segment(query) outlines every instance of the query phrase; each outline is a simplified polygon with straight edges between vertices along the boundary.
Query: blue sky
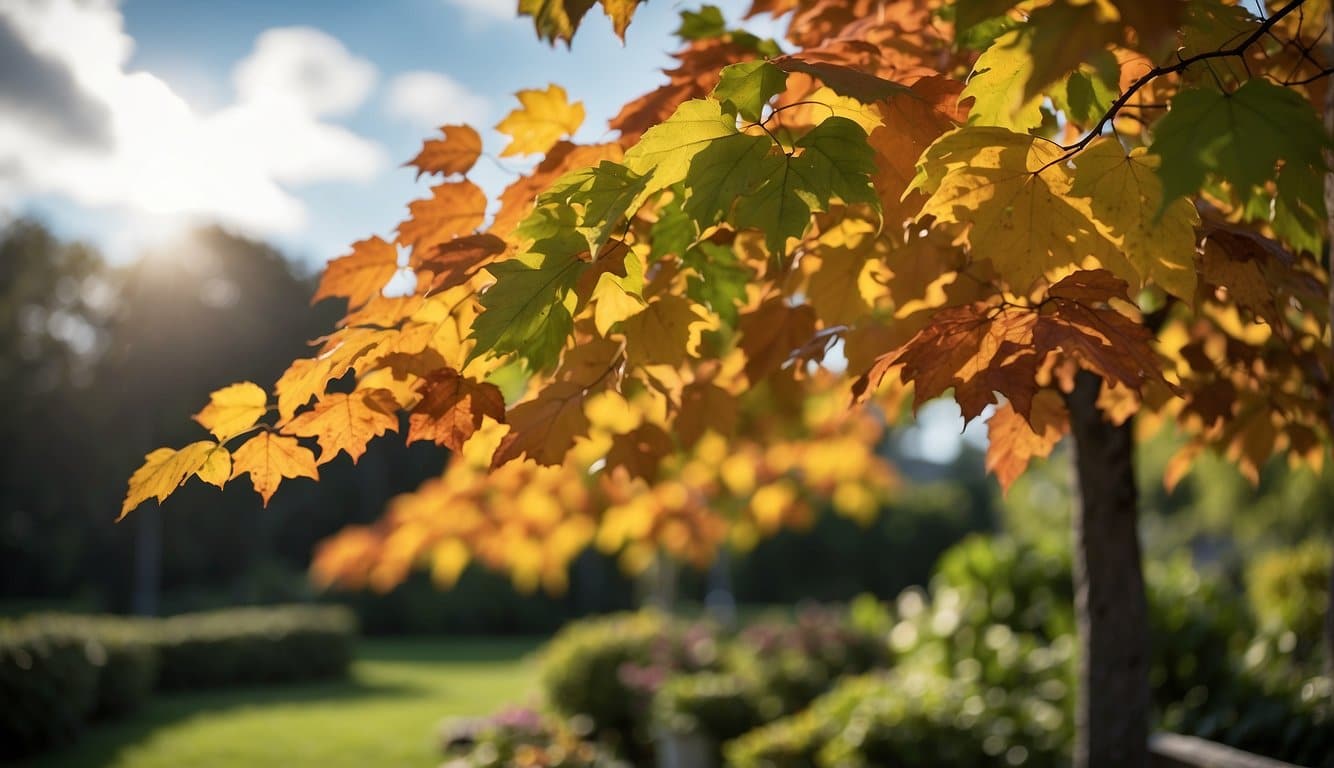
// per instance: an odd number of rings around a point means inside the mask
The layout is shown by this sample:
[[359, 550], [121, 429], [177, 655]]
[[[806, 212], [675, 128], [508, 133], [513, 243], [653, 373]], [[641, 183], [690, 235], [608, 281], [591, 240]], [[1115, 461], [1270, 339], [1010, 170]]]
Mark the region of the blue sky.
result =
[[[274, 242], [294, 258], [313, 266], [340, 254], [353, 239], [390, 232], [410, 199], [426, 194], [429, 180], [414, 182], [412, 171], [401, 167], [436, 123], [457, 121], [458, 116], [423, 108], [410, 117], [394, 110], [393, 94], [402, 75], [414, 72], [446, 77], [460, 97], [448, 101], [487, 130], [515, 105], [513, 91], [558, 82], [586, 106], [588, 119], [579, 137], [590, 141], [607, 135], [604, 122], [625, 102], [657, 85], [677, 43], [672, 36], [681, 10], [698, 4], [655, 0], [640, 10], [622, 47], [597, 9], [590, 13], [571, 50], [538, 42], [529, 20], [512, 17], [513, 0], [400, 0], [378, 3], [240, 0], [226, 3], [173, 0], [93, 0], [89, 3], [51, 0], [53, 6], [69, 5], [68, 13], [98, 13], [91, 43], [78, 38], [43, 50], [42, 25], [69, 24], [57, 15], [41, 20], [47, 0], [17, 0], [4, 8], [37, 55], [66, 65], [91, 100], [106, 99], [113, 114], [132, 109], [116, 103], [116, 88], [98, 87], [112, 57], [91, 63], [112, 26], [119, 25], [128, 56], [119, 66], [118, 84], [149, 74], [189, 111], [182, 128], [165, 139], [197, 132], [208, 139], [179, 149], [192, 160], [187, 165], [150, 146], [104, 172], [62, 143], [34, 138], [28, 178], [4, 180], [5, 157], [0, 149], [0, 209], [43, 216], [64, 235], [90, 240], [117, 261], [170, 238], [187, 224], [219, 219], [236, 229]], [[313, 108], [298, 121], [307, 128], [333, 134], [325, 155], [301, 159], [311, 142], [299, 128], [283, 128], [284, 137], [267, 152], [281, 156], [251, 169], [249, 147], [270, 134], [265, 125], [286, 125], [243, 91], [261, 89], [266, 75], [298, 49], [332, 45], [322, 65], [356, 85], [342, 92], [365, 92], [351, 103]], [[159, 195], [142, 190], [138, 168], [159, 158], [198, 180], [186, 202], [167, 178]], [[492, 194], [511, 177], [484, 157], [472, 174]], [[260, 85], [239, 86], [237, 68], [260, 59]], [[243, 102], [246, 133], [215, 125]], [[738, 21], [747, 3], [742, 0], [720, 0], [728, 19]], [[484, 132], [487, 152], [498, 153], [504, 139], [490, 130]], [[218, 162], [194, 170], [192, 161], [217, 149]], [[60, 174], [38, 166], [42, 161], [71, 168]], [[218, 200], [234, 187], [238, 199]]]

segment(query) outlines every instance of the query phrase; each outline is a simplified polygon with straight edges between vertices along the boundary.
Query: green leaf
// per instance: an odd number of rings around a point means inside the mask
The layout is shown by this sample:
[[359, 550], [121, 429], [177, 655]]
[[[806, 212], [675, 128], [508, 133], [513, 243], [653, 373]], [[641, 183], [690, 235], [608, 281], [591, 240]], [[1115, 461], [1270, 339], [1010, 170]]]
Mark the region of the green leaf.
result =
[[638, 143], [625, 154], [624, 165], [636, 174], [650, 177], [642, 194], [642, 198], [683, 181], [688, 174], [692, 160], [714, 140], [738, 134], [735, 116], [725, 113], [718, 101], [697, 99], [684, 102], [669, 119], [645, 132]]
[[653, 260], [660, 260], [668, 256], [683, 256], [697, 238], [698, 233], [694, 223], [682, 208], [681, 199], [685, 195], [682, 189], [670, 203], [661, 209], [657, 220], [653, 224], [650, 230], [651, 254]]
[[814, 195], [824, 204], [832, 195], [849, 204], [862, 203], [870, 205], [878, 212], [881, 205], [870, 179], [877, 171], [874, 151], [869, 144], [866, 132], [855, 122], [845, 117], [830, 117], [822, 122], [798, 141], [797, 145], [806, 151], [799, 157], [803, 167], [802, 174]]
[[767, 61], [757, 60], [729, 65], [722, 69], [719, 82], [711, 94], [726, 108], [745, 119], [754, 122], [759, 120], [764, 106], [775, 96], [786, 88], [787, 74]]
[[[1188, 89], [1174, 96], [1168, 113], [1154, 125], [1150, 151], [1162, 158], [1158, 172], [1164, 187], [1163, 208], [1179, 197], [1196, 195], [1210, 175], [1229, 182], [1241, 201], [1247, 201], [1267, 182], [1276, 182], [1280, 196], [1290, 201], [1303, 203], [1311, 210], [1323, 210], [1323, 202], [1315, 199], [1323, 188], [1319, 177], [1326, 171], [1322, 152], [1330, 142], [1313, 107], [1297, 92], [1262, 79], [1252, 79], [1230, 94], [1211, 88]], [[1284, 172], [1275, 176], [1280, 161]]]
[[962, 33], [982, 23], [1005, 15], [1008, 10], [1016, 4], [1017, 0], [957, 0], [953, 7], [956, 30]]
[[572, 318], [569, 302], [573, 297], [572, 288], [589, 263], [571, 255], [563, 254], [546, 255], [530, 252], [486, 267], [497, 280], [481, 297], [482, 310], [473, 323], [471, 337], [478, 343], [470, 355], [470, 360], [488, 352], [500, 355], [514, 352], [527, 361], [531, 370], [544, 371], [554, 366], [572, 330]]
[[1109, 110], [1111, 105], [1119, 95], [1119, 82], [1120, 70], [1114, 55], [1109, 51], [1103, 51], [1069, 76], [1062, 88], [1054, 88], [1050, 95], [1055, 107], [1077, 125], [1092, 126]]
[[697, 11], [686, 10], [681, 12], [681, 24], [674, 34], [682, 40], [696, 40], [716, 38], [726, 33], [726, 23], [721, 11], [717, 6], [709, 5], [704, 5]]
[[801, 237], [809, 224], [813, 208], [819, 201], [818, 196], [810, 191], [807, 183], [800, 173], [802, 166], [800, 160], [785, 155], [777, 156], [764, 157], [760, 165], [758, 186], [748, 194], [738, 199], [731, 220], [738, 228], [754, 228], [763, 232], [770, 254], [776, 256], [783, 255], [788, 237]]
[[729, 327], [735, 328], [739, 321], [739, 307], [744, 303], [747, 283], [754, 277], [753, 272], [742, 264], [732, 249], [718, 244], [706, 241], [689, 250], [682, 259], [683, 263], [695, 273], [687, 279], [687, 296], [697, 302], [705, 305]]
[[686, 182], [686, 192], [683, 207], [686, 214], [703, 229], [716, 223], [727, 215], [736, 200], [754, 186], [756, 179], [762, 175], [762, 164], [775, 145], [768, 137], [737, 133], [712, 142], [692, 160]]
[[612, 231], [626, 216], [628, 210], [647, 185], [648, 179], [619, 164], [604, 160], [598, 166], [571, 172], [560, 178], [549, 190], [538, 197], [537, 206], [562, 205], [571, 207], [576, 217], [575, 230], [585, 238], [590, 253], [596, 254], [606, 242]]

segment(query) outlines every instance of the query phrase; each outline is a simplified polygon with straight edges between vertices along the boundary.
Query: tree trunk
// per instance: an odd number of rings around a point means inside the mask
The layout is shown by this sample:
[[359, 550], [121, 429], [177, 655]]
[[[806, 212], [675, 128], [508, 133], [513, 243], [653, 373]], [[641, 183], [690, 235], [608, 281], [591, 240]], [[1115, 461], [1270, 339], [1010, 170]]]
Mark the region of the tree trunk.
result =
[[1132, 422], [1117, 426], [1110, 423], [1096, 405], [1103, 381], [1095, 375], [1081, 371], [1067, 400], [1070, 413], [1079, 499], [1074, 522], [1074, 549], [1073, 568], [1079, 648], [1076, 714], [1077, 732], [1074, 765], [1078, 768], [1147, 768], [1149, 764], [1148, 739], [1151, 704], [1148, 676], [1148, 617], [1137, 525], [1137, 491], [1133, 468], [1134, 448]]
[[[1327, 270], [1329, 276], [1329, 321], [1334, 325], [1334, 173], [1326, 173], [1324, 195], [1327, 211], [1327, 240], [1326, 244]], [[1324, 626], [1325, 672], [1334, 677], [1334, 561], [1332, 561], [1329, 577], [1329, 587]], [[1334, 137], [1334, 77], [1327, 82], [1324, 118], [1327, 133]], [[1326, 55], [1334, 55], [1334, 13], [1334, 4], [1328, 10], [1324, 23], [1331, 37], [1326, 46]], [[1330, 443], [1334, 446], [1334, 392], [1332, 390], [1329, 405], [1329, 415]], [[1325, 149], [1325, 159], [1329, 167], [1334, 168], [1334, 151]], [[1334, 390], [1334, 368], [1328, 372], [1327, 384]], [[1334, 326], [1330, 331], [1332, 347], [1334, 345]], [[1334, 471], [1327, 467], [1325, 471]]]

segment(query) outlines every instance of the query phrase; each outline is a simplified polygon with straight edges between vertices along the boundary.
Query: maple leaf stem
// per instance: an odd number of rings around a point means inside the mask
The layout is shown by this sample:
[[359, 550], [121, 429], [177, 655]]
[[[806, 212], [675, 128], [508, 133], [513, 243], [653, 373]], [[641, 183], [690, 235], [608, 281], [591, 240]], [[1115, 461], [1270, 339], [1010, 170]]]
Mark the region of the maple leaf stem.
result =
[[1062, 146], [1064, 153], [1041, 167], [1036, 173], [1040, 174], [1048, 168], [1067, 161], [1101, 135], [1104, 129], [1127, 104], [1134, 95], [1158, 77], [1179, 73], [1198, 63], [1206, 63], [1213, 59], [1232, 57], [1243, 57], [1249, 48], [1266, 35], [1282, 19], [1300, 8], [1307, 0], [1291, 0], [1265, 20], [1250, 34], [1232, 47], [1205, 52], [1182, 58], [1172, 65], [1155, 67], [1147, 72], [1129, 86], [1109, 107], [1089, 132], [1072, 144]]

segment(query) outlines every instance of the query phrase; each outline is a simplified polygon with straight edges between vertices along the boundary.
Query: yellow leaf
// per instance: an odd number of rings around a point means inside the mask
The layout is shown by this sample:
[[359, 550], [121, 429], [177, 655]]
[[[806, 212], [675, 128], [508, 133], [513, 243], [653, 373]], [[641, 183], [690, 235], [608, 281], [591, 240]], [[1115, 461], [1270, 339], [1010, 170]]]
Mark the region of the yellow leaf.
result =
[[1201, 222], [1194, 205], [1185, 198], [1177, 199], [1159, 216], [1163, 193], [1157, 170], [1160, 158], [1140, 146], [1127, 155], [1118, 140], [1106, 138], [1096, 141], [1078, 154], [1071, 195], [1087, 197], [1100, 230], [1114, 242], [1143, 280], [1152, 280], [1166, 291], [1192, 304], [1196, 289], [1195, 248], [1195, 228]]
[[1049, 270], [1080, 266], [1091, 256], [1122, 277], [1139, 280], [1138, 274], [1124, 275], [1124, 258], [1119, 258], [1113, 244], [1099, 230], [1086, 199], [1071, 196], [1072, 176], [1061, 159], [1065, 151], [1049, 142], [1001, 128], [969, 126], [945, 135], [928, 150], [920, 163], [916, 185], [930, 193], [921, 213], [935, 216], [937, 222], [967, 225], [965, 237], [976, 260], [988, 259], [1016, 293], [1024, 293]]
[[599, 333], [605, 337], [609, 332], [612, 325], [640, 312], [645, 309], [646, 303], [642, 297], [628, 288], [625, 279], [612, 272], [604, 272], [599, 277], [591, 297], [594, 301], [594, 324]]
[[211, 441], [199, 441], [190, 444], [181, 449], [160, 448], [145, 456], [145, 463], [132, 475], [118, 520], [150, 498], [156, 498], [160, 504], [191, 476], [198, 476], [201, 480], [221, 488], [228, 478], [232, 458], [224, 447]]
[[266, 506], [283, 479], [303, 477], [318, 480], [315, 458], [310, 450], [300, 445], [296, 438], [265, 431], [253, 437], [232, 454], [232, 465], [231, 480], [249, 472], [254, 487]]
[[400, 335], [396, 330], [358, 327], [343, 329], [328, 337], [319, 357], [296, 359], [275, 384], [280, 421], [285, 422], [292, 418], [296, 410], [313, 398], [323, 395], [329, 382], [341, 378], [356, 366], [359, 373], [368, 369], [371, 362], [376, 362], [389, 352]]
[[210, 402], [193, 418], [212, 433], [219, 441], [223, 442], [251, 428], [267, 410], [267, 394], [257, 385], [248, 381], [234, 384], [215, 391], [210, 396]]
[[868, 264], [868, 258], [876, 255], [874, 248], [876, 240], [872, 238], [864, 238], [860, 247], [830, 246], [819, 249], [819, 266], [810, 277], [808, 283], [808, 301], [822, 321], [831, 326], [853, 322], [869, 313], [872, 307], [861, 291], [861, 276]]
[[452, 588], [470, 560], [470, 556], [466, 543], [456, 538], [451, 538], [440, 541], [431, 549], [431, 574], [433, 582], [440, 588], [445, 589]]
[[627, 358], [632, 365], [661, 364], [676, 366], [684, 364], [688, 357], [697, 356], [702, 332], [712, 322], [705, 309], [685, 298], [668, 295], [650, 301], [643, 310], [622, 322], [622, 329], [626, 336]]
[[574, 135], [586, 117], [582, 102], [569, 103], [565, 89], [552, 83], [546, 90], [527, 89], [519, 91], [516, 95], [522, 106], [511, 112], [495, 126], [497, 130], [511, 137], [511, 141], [501, 153], [501, 157], [528, 154], [545, 154], [561, 138]]
[[310, 409], [300, 414], [286, 425], [282, 431], [291, 435], [317, 438], [322, 451], [317, 464], [324, 464], [336, 457], [340, 451], [346, 451], [355, 464], [364, 453], [370, 440], [398, 428], [397, 404], [392, 393], [383, 389], [366, 389], [347, 394], [339, 393], [331, 394], [320, 400]]

